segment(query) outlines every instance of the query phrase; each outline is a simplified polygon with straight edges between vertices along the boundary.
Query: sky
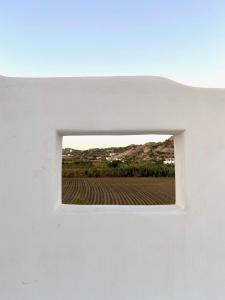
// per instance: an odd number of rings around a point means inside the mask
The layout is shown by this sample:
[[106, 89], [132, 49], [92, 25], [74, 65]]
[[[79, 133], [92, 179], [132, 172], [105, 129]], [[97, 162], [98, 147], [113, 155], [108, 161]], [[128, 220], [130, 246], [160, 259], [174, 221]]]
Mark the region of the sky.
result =
[[79, 150], [85, 150], [94, 148], [98, 148], [117, 147], [127, 146], [131, 144], [143, 144], [151, 141], [156, 142], [163, 141], [169, 138], [172, 135], [156, 135], [152, 134], [150, 135], [103, 135], [69, 136], [64, 136], [63, 139], [62, 148], [71, 148]]
[[225, 87], [225, 0], [219, 0], [153, 0], [114, 0], [108, 1], [104, 0], [66, 0], [62, 1], [50, 0], [1, 0], [0, 5], [0, 75], [28, 77], [56, 77], [79, 76], [154, 75], [166, 77], [188, 85], [208, 87]]

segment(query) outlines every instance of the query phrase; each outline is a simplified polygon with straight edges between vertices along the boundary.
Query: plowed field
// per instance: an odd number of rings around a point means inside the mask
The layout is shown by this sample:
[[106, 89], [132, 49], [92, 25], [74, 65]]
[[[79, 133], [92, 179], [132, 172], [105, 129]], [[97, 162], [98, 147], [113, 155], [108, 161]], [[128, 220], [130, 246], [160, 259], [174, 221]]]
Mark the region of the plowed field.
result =
[[104, 178], [63, 178], [62, 183], [62, 202], [65, 204], [79, 204], [102, 205], [152, 205], [175, 204], [175, 178], [159, 177], [124, 177], [120, 178], [116, 177], [110, 178], [106, 177]]

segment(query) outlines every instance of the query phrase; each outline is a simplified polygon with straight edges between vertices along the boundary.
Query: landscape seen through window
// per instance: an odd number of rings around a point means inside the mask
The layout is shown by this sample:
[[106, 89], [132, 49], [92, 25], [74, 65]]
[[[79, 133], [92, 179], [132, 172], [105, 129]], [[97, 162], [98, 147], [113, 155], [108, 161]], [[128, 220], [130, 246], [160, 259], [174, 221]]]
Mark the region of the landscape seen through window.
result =
[[173, 136], [163, 135], [130, 135], [106, 136], [101, 135], [97, 136], [67, 136], [63, 137], [62, 162], [62, 204], [89, 205], [164, 205], [175, 204], [175, 168], [174, 145]]

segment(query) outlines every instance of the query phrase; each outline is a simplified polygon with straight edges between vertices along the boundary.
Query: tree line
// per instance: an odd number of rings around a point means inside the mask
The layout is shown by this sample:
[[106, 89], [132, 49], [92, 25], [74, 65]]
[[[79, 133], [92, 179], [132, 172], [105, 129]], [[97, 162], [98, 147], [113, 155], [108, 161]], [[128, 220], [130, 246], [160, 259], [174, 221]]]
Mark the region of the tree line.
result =
[[175, 177], [175, 165], [167, 165], [160, 162], [123, 162], [119, 161], [105, 162], [100, 162], [94, 163], [89, 161], [87, 162], [83, 162], [63, 163], [62, 170], [62, 176], [65, 177]]

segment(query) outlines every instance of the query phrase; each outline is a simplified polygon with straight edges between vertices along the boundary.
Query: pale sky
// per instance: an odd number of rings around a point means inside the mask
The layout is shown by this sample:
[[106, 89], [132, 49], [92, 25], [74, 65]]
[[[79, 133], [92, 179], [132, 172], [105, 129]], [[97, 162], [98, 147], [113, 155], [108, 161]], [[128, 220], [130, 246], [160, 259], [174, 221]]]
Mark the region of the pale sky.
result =
[[131, 144], [143, 144], [147, 142], [154, 141], [154, 142], [163, 141], [169, 138], [172, 135], [105, 135], [107, 136], [101, 135], [91, 135], [89, 136], [64, 136], [63, 139], [63, 143], [62, 147], [65, 148], [71, 148], [79, 150], [84, 150], [94, 148], [105, 148], [115, 146], [113, 147], [127, 146]]
[[48, 0], [31, 1], [25, 0], [9, 0], [0, 2], [0, 75], [29, 77], [88, 76], [132, 75], [156, 75], [166, 77], [188, 85], [210, 87], [225, 87], [225, 0], [138, 0], [134, 1], [126, 0], [78, 0], [66, 0], [62, 1]]

